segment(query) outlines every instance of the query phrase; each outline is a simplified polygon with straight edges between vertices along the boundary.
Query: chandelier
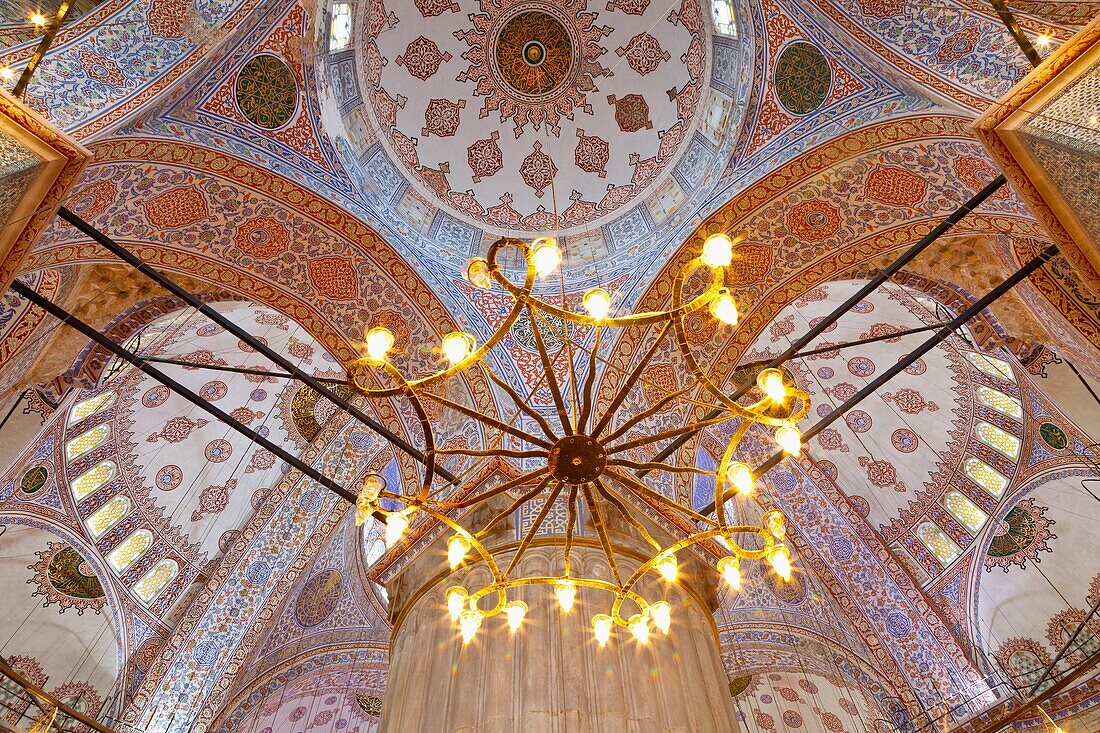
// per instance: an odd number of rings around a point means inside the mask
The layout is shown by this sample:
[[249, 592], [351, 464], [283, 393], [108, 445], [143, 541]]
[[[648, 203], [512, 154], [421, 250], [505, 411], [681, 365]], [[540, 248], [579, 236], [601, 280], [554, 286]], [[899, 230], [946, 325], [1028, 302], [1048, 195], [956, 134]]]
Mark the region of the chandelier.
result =
[[[671, 621], [671, 604], [645, 597], [638, 584], [650, 572], [672, 582], [678, 575], [678, 553], [702, 543], [717, 559], [716, 570], [734, 591], [741, 586], [741, 561], [767, 561], [782, 580], [789, 581], [792, 572], [783, 513], [766, 511], [760, 526], [727, 524], [724, 505], [728, 495], [749, 496], [758, 477], [738, 456], [738, 447], [753, 423], [774, 431], [774, 439], [786, 455], [799, 455], [802, 440], [795, 424], [810, 410], [808, 395], [795, 387], [780, 369], [768, 368], [756, 375], [762, 398], [749, 405], [730, 399], [699, 365], [688, 345], [685, 318], [704, 309], [723, 327], [736, 327], [739, 311], [723, 279], [737, 241], [721, 233], [706, 238], [700, 255], [687, 264], [673, 281], [671, 309], [618, 315], [612, 313], [612, 295], [600, 287], [584, 292], [580, 313], [533, 296], [535, 282], [559, 269], [563, 255], [554, 237], [541, 237], [530, 243], [507, 237], [492, 244], [485, 258], [470, 259], [464, 277], [477, 289], [503, 288], [514, 300], [508, 315], [487, 341], [479, 345], [469, 332], [452, 332], [443, 337], [440, 350], [450, 366], [414, 381], [405, 378], [388, 359], [395, 337], [384, 327], [370, 328], [365, 335], [365, 356], [349, 364], [349, 381], [369, 399], [401, 397], [409, 401], [422, 429], [426, 457], [423, 478], [411, 492], [390, 489], [381, 475], [369, 473], [357, 498], [356, 521], [360, 525], [371, 515], [384, 517], [386, 545], [393, 547], [412, 523], [427, 515], [451, 530], [446, 552], [451, 570], [474, 563], [485, 563], [492, 581], [476, 589], [453, 585], [445, 591], [447, 610], [466, 644], [472, 640], [486, 618], [502, 614], [512, 632], [519, 630], [529, 606], [508, 593], [523, 586], [549, 586], [563, 612], [570, 612], [579, 588], [595, 589], [608, 595], [607, 611], [590, 619], [596, 640], [603, 647], [616, 627], [623, 627], [644, 644], [652, 627], [667, 635]], [[542, 415], [483, 360], [526, 311], [556, 415]], [[593, 393], [600, 341], [606, 328], [657, 328], [655, 336], [605, 407], [596, 404]], [[657, 460], [632, 460], [625, 454], [728, 421], [738, 421], [716, 472]], [[443, 496], [450, 487], [433, 487], [437, 458], [452, 454], [520, 460], [533, 468], [502, 484]], [[439, 394], [443, 382], [479, 364], [529, 421], [532, 432], [498, 420]], [[671, 339], [687, 370], [686, 385], [669, 392], [643, 411], [622, 416], [624, 402], [661, 344]], [[559, 576], [522, 576], [516, 568], [553, 506], [564, 500], [567, 519], [562, 549], [564, 573]], [[499, 432], [493, 446], [485, 450], [437, 448], [425, 403], [428, 399]], [[711, 518], [645, 484], [648, 472], [713, 476], [715, 516]], [[570, 560], [579, 501], [584, 503], [610, 570], [610, 580], [574, 574]], [[491, 529], [526, 503], [546, 492], [545, 501], [504, 568], [484, 542]], [[629, 437], [631, 430], [678, 399], [718, 411], [717, 417], [697, 420], [662, 432]], [[621, 573], [604, 511], [617, 513], [650, 549], [648, 557], [628, 575]], [[569, 353], [568, 380], [559, 381], [541, 328], [556, 334], [563, 346], [587, 352], [587, 373], [580, 384], [573, 353]], [[671, 542], [659, 543], [642, 520], [658, 506], [674, 518]], [[527, 267], [521, 286], [505, 277], [497, 258], [506, 247], [518, 250]], [[477, 528], [462, 525], [463, 518], [502, 494], [515, 499]], [[553, 321], [590, 327], [595, 331], [591, 348], [575, 343]], [[505, 434], [520, 448], [503, 448]], [[684, 295], [689, 280], [698, 294]], [[696, 391], [708, 398], [705, 402], [690, 396]]]

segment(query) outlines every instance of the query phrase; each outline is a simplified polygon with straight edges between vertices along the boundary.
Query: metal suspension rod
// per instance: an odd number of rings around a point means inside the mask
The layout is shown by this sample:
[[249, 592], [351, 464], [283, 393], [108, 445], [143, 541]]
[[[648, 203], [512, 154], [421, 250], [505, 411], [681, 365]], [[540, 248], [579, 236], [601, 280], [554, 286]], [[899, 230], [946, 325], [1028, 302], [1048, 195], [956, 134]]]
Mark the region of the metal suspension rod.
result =
[[[75, 228], [174, 295], [252, 347], [278, 366], [312, 388], [322, 396], [387, 440], [397, 448], [423, 464], [427, 463], [426, 455], [404, 439], [344, 399], [325, 389], [319, 380], [312, 376], [203, 302], [194, 295], [157, 270], [151, 267], [127, 249], [85, 221], [63, 205], [59, 210], [59, 216]], [[434, 473], [450, 482], [457, 484], [459, 479], [446, 469], [437, 465]]]
[[[172, 378], [151, 365], [121, 345], [116, 343], [91, 326], [17, 280], [11, 284], [11, 289], [65, 324], [73, 328], [131, 364], [138, 369], [255, 443], [266, 449], [319, 484], [354, 504], [356, 500], [356, 494], [348, 490], [313, 467], [245, 425]], [[384, 521], [384, 517], [379, 513], [378, 518]]]
[[[907, 250], [890, 265], [873, 278], [820, 322], [795, 341], [783, 352], [768, 362], [766, 366], [772, 368], [780, 366], [809, 344], [859, 302], [889, 279], [1006, 183], [1006, 177], [999, 175], [950, 215], [919, 241]], [[660, 461], [671, 455], [691, 438], [693, 434], [687, 434], [675, 440], [653, 459]], [[756, 382], [750, 380], [742, 384], [730, 395], [730, 399], [737, 400], [749, 391]], [[711, 411], [703, 419], [715, 418], [720, 411]]]
[[31, 78], [42, 59], [48, 51], [66, 16], [71, 6], [70, 0], [63, 0], [54, 17], [49, 24], [46, 31], [16, 83], [13, 89], [13, 96], [21, 98]]
[[[811, 350], [801, 351], [793, 355], [791, 359], [799, 359], [838, 350], [912, 335], [937, 329], [947, 325], [947, 321], [931, 324], [891, 333], [824, 346]], [[741, 365], [738, 369], [753, 369], [766, 365], [767, 359]]]
[[1004, 0], [991, 0], [992, 6], [1014, 40], [1033, 66], [1038, 67], [1043, 60], [1020, 27], [1013, 14]]
[[[288, 373], [274, 372], [254, 368], [212, 364], [203, 364], [176, 359], [140, 354], [136, 355], [145, 362], [166, 364], [184, 367], [190, 369], [199, 369], [235, 373], [284, 379], [295, 379], [294, 375]], [[342, 379], [315, 377], [320, 383], [342, 386], [348, 386], [348, 381]]]
[[[802, 434], [803, 443], [811, 439], [881, 387], [927, 352], [934, 348], [959, 328], [1048, 261], [1058, 253], [1058, 247], [1051, 245], [959, 315], [945, 325], [930, 338], [913, 350]], [[753, 472], [756, 477], [777, 466], [785, 454], [781, 451], [774, 454]], [[704, 514], [710, 514], [716, 506], [712, 503], [700, 511]], [[722, 495], [723, 502], [735, 494], [733, 490]]]

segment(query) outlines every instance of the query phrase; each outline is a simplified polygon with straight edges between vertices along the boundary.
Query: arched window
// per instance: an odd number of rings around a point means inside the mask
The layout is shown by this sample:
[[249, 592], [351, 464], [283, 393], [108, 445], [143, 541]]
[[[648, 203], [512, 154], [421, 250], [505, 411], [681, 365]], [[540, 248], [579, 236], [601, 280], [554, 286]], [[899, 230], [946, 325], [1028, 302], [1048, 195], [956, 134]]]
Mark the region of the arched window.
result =
[[736, 37], [737, 33], [735, 15], [732, 0], [712, 0], [712, 12], [716, 31], [721, 34]]
[[160, 561], [155, 565], [134, 585], [133, 590], [140, 600], [147, 605], [153, 602], [163, 591], [168, 584], [175, 578], [179, 571], [179, 566], [174, 560], [167, 558]]
[[1001, 453], [1011, 460], [1017, 460], [1019, 456], [1021, 441], [1015, 436], [987, 422], [981, 421], [976, 423], [975, 432], [980, 441]]
[[84, 433], [69, 441], [66, 445], [66, 457], [67, 461], [72, 461], [100, 446], [106, 439], [110, 432], [110, 426], [106, 424], [102, 424], [94, 427]]
[[105, 409], [113, 402], [116, 393], [112, 391], [106, 391], [85, 400], [76, 404], [70, 413], [68, 420], [68, 426], [72, 426], [93, 415]]
[[1017, 400], [1002, 392], [983, 385], [977, 388], [976, 393], [979, 400], [985, 406], [998, 411], [1018, 421], [1022, 421], [1023, 415], [1021, 403]]
[[352, 19], [351, 4], [344, 2], [332, 3], [331, 10], [331, 20], [329, 42], [329, 50], [333, 52], [345, 49], [349, 46], [352, 29]]
[[919, 526], [917, 534], [920, 540], [937, 559], [945, 567], [960, 555], [961, 551], [957, 544], [937, 526], [928, 521]]
[[113, 498], [89, 517], [86, 521], [89, 530], [95, 539], [100, 538], [131, 511], [131, 502], [127, 497], [119, 495]]
[[[1007, 671], [1011, 681], [1017, 689], [1031, 689], [1041, 676], [1046, 665], [1035, 652], [1028, 650], [1019, 650], [1012, 653], [1007, 661]], [[1045, 685], [1050, 686], [1048, 681]]]
[[989, 517], [967, 497], [956, 491], [949, 491], [944, 498], [944, 504], [948, 511], [965, 527], [973, 534], [977, 533]]
[[75, 499], [79, 502], [106, 484], [114, 478], [117, 472], [116, 464], [110, 460], [106, 460], [99, 463], [72, 481], [71, 486]]
[[153, 538], [149, 530], [141, 529], [136, 531], [112, 550], [107, 559], [114, 569], [121, 575], [138, 559], [148, 550], [152, 543]]
[[980, 459], [971, 457], [964, 462], [964, 472], [973, 482], [988, 493], [996, 498], [1000, 498], [1009, 484], [1009, 479]]
[[966, 352], [966, 358], [975, 368], [989, 376], [1011, 382], [1015, 382], [1014, 374], [1009, 363], [1001, 359], [977, 352]]

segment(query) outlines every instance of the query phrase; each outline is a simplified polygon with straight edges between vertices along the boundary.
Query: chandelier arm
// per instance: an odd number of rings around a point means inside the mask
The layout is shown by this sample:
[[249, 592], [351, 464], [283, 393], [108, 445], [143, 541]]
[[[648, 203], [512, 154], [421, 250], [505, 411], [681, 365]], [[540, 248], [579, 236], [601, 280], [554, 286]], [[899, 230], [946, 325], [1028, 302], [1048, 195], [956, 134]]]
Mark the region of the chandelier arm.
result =
[[528, 313], [532, 327], [532, 331], [543, 366], [549, 388], [551, 392], [557, 413], [566, 436], [575, 434], [569, 416], [568, 411], [564, 402], [554, 370], [554, 364], [550, 359], [541, 334], [539, 324], [536, 320], [534, 309], [528, 304]]
[[563, 487], [562, 482], [557, 482], [543, 506], [541, 507], [539, 512], [531, 526], [525, 534], [504, 573], [505, 577], [509, 576], [515, 565], [524, 553], [554, 504]]
[[436, 449], [434, 452], [438, 455], [463, 455], [479, 457], [494, 456], [503, 456], [513, 458], [534, 458], [547, 457], [546, 450], [534, 450], [522, 451], [499, 448], [480, 450], [459, 448], [457, 449]]
[[502, 379], [491, 369], [487, 368], [486, 371], [489, 375], [491, 380], [506, 392], [518, 409], [536, 421], [546, 437], [551, 440], [556, 440], [557, 436], [549, 424], [543, 416], [527, 404], [527, 400], [522, 397], [514, 388]]
[[552, 444], [531, 434], [490, 417], [484, 414], [431, 392], [426, 392], [425, 395], [452, 409], [487, 425], [501, 430], [521, 439], [549, 450]]
[[695, 522], [706, 525], [715, 526], [716, 522], [673, 500], [646, 486], [639, 481], [614, 469], [608, 468], [605, 473], [636, 495], [659, 503], [687, 517]]
[[485, 526], [476, 533], [477, 538], [486, 536], [491, 528], [498, 522], [505, 517], [511, 514], [524, 504], [542, 492], [552, 479], [547, 477], [537, 484], [535, 488], [518, 497], [513, 503], [493, 517]]
[[603, 442], [608, 444], [620, 437], [637, 424], [654, 415], [661, 411], [664, 407], [677, 398], [699, 386], [693, 382], [675, 391], [668, 394], [656, 403], [646, 410], [636, 414], [605, 438]]
[[725, 526], [725, 519], [724, 502], [719, 502], [720, 497], [724, 495], [726, 486], [728, 482], [727, 470], [734, 452], [741, 442], [751, 424], [750, 420], [742, 419], [732, 435], [715, 474], [715, 497], [716, 515], [719, 526]]
[[576, 511], [578, 490], [576, 485], [570, 485], [567, 496], [567, 520], [565, 542], [563, 551], [565, 574], [567, 577], [571, 576], [571, 556], [574, 534], [574, 527], [577, 517]]
[[592, 493], [592, 484], [584, 484], [583, 489], [583, 498], [589, 510], [595, 528], [616, 583], [621, 586], [622, 582], [619, 569], [613, 553], [611, 544], [603, 518], [601, 510]]
[[457, 501], [437, 501], [432, 503], [442, 509], [450, 510], [467, 508], [524, 484], [528, 481], [542, 477], [548, 473], [548, 468], [543, 466], [503, 483], [475, 496]]
[[[496, 593], [503, 599], [506, 589], [537, 585], [557, 586], [562, 581], [569, 580], [577, 586], [601, 590], [616, 596], [615, 609], [621, 607], [621, 601], [629, 600], [636, 604], [643, 615], [650, 605], [642, 596], [632, 591], [625, 591], [618, 585], [607, 581], [591, 578], [575, 578], [564, 576], [529, 576], [519, 579], [502, 581], [493, 583], [469, 595], [467, 601], [476, 604], [479, 599], [491, 593]], [[619, 616], [617, 610], [612, 613], [615, 624], [626, 628], [630, 621]], [[497, 608], [481, 611], [487, 618], [503, 611], [503, 602], [498, 602]]]
[[636, 366], [631, 371], [620, 387], [616, 395], [591, 432], [591, 437], [598, 439], [600, 434], [611, 420], [619, 407], [628, 395], [642, 372], [647, 366], [667, 333], [672, 321], [667, 319], [663, 324], [658, 334]]
[[637, 470], [659, 470], [674, 473], [687, 473], [710, 476], [714, 475], [713, 471], [704, 470], [694, 466], [678, 466], [660, 462], [646, 461], [648, 462], [640, 462], [627, 459], [613, 459], [608, 461], [608, 465], [620, 466]]
[[660, 550], [661, 546], [652, 536], [646, 528], [634, 517], [629, 512], [625, 505], [598, 477], [595, 482], [595, 487], [598, 494], [608, 501], [629, 524], [642, 535], [643, 539], [651, 546], [655, 549]]
[[434, 433], [419, 395], [415, 391], [396, 368], [388, 362], [383, 362], [378, 366], [403, 386], [401, 392], [408, 400], [414, 411], [420, 424], [424, 439], [425, 471], [419, 494], [417, 499], [423, 500], [429, 497], [435, 473], [436, 455]]
[[639, 438], [613, 446], [606, 447], [606, 451], [609, 455], [675, 437], [687, 433], [695, 433], [707, 427], [725, 422], [732, 418], [728, 414], [708, 420], [693, 422], [686, 425]]
[[600, 345], [603, 328], [597, 324], [595, 328], [595, 334], [593, 346], [589, 354], [588, 369], [583, 387], [581, 413], [578, 419], [578, 430], [585, 432], [591, 412], [594, 385], [596, 376], [596, 368], [597, 356]]

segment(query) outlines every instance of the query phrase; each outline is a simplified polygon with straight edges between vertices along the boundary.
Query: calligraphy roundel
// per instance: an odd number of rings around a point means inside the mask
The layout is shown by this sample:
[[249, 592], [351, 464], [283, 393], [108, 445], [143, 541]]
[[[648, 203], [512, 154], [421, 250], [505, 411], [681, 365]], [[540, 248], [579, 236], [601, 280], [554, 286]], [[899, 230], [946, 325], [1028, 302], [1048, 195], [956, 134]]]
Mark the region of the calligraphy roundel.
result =
[[283, 127], [291, 121], [298, 104], [298, 87], [292, 70], [283, 60], [271, 54], [260, 54], [249, 60], [241, 70], [236, 79], [235, 90], [236, 101], [241, 112], [247, 119], [258, 127], [271, 130]]
[[332, 615], [342, 596], [343, 584], [342, 574], [335, 570], [327, 570], [316, 573], [307, 579], [298, 596], [295, 608], [295, 618], [301, 626], [308, 628], [316, 626]]

